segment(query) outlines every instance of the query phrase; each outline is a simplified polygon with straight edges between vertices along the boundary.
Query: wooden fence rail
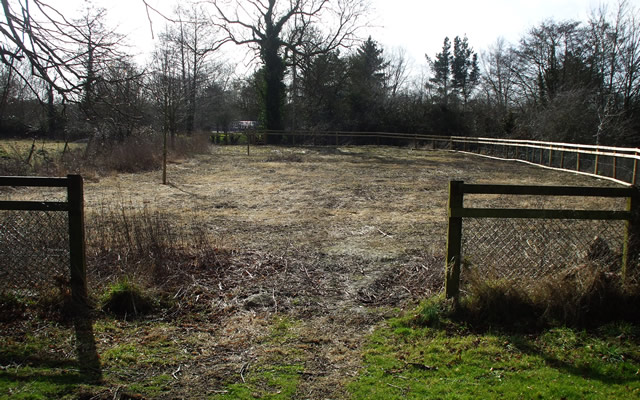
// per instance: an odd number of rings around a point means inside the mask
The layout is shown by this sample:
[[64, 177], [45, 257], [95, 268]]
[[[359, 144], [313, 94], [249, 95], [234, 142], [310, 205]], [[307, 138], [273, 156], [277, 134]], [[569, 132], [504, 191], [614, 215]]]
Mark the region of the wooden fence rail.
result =
[[[626, 228], [623, 246], [622, 267], [622, 277], [625, 278], [632, 261], [637, 259], [640, 254], [640, 191], [637, 187], [626, 188], [578, 187], [556, 186], [485, 185], [467, 184], [461, 181], [451, 181], [449, 189], [447, 250], [445, 273], [445, 293], [448, 298], [455, 298], [459, 297], [461, 260], [462, 256], [462, 226], [463, 218], [528, 218], [606, 220], [621, 220], [626, 221]], [[621, 198], [627, 198], [626, 210], [622, 211], [600, 210], [561, 210], [539, 209], [510, 209], [470, 208], [464, 207], [464, 194], [528, 195], [543, 196], [559, 196]]]
[[88, 303], [87, 298], [86, 261], [84, 215], [83, 178], [79, 175], [69, 175], [65, 178], [33, 177], [20, 177], [0, 176], [0, 186], [29, 187], [58, 187], [67, 189], [67, 202], [29, 201], [0, 201], [0, 210], [39, 211], [52, 211], [67, 212], [68, 216], [70, 287], [74, 305], [79, 307], [78, 310], [85, 310]]
[[488, 156], [501, 159], [519, 161], [537, 165], [547, 168], [558, 169], [611, 180], [626, 185], [636, 185], [638, 180], [638, 162], [640, 158], [640, 148], [633, 148], [577, 144], [528, 140], [473, 137], [380, 132], [313, 131], [266, 131], [255, 130], [243, 132], [247, 136], [248, 153], [250, 143], [255, 143], [256, 138], [274, 135], [288, 137], [294, 142], [315, 144], [321, 138], [325, 144], [339, 145], [363, 138], [371, 140], [393, 140], [412, 145], [417, 148], [429, 145], [437, 148]]

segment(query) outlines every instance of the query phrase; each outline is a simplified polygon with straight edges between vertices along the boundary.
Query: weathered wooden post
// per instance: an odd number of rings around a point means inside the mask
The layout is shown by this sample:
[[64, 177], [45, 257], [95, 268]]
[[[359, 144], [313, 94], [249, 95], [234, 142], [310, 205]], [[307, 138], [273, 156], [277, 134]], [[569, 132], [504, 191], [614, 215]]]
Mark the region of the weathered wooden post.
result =
[[79, 175], [68, 175], [68, 205], [69, 209], [68, 213], [69, 235], [70, 265], [70, 282], [73, 305], [81, 312], [85, 312], [88, 308], [88, 300], [86, 276], [85, 232], [84, 217], [83, 178]]
[[447, 298], [459, 298], [460, 275], [462, 243], [462, 218], [456, 215], [457, 211], [463, 207], [463, 181], [451, 181], [449, 188], [448, 221], [447, 252], [445, 271], [445, 293]]
[[623, 250], [622, 277], [623, 282], [625, 282], [630, 270], [637, 267], [640, 255], [640, 188], [633, 186], [631, 195], [627, 201], [627, 209], [631, 214], [631, 218], [626, 223], [626, 227]]

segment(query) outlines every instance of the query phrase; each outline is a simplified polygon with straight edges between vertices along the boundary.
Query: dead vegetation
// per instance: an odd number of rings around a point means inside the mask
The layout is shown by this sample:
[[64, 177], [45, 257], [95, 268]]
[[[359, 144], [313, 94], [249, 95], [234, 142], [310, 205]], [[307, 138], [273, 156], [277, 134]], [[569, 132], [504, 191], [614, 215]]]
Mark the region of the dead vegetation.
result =
[[[446, 231], [447, 186], [450, 179], [479, 183], [605, 185], [609, 183], [579, 176], [445, 152], [379, 147], [285, 148], [257, 147], [247, 157], [246, 147], [214, 147], [211, 153], [173, 162], [169, 167], [169, 185], [161, 185], [159, 171], [110, 175], [85, 184], [90, 279], [94, 293], [125, 276], [150, 290], [157, 290], [164, 304], [154, 316], [175, 326], [174, 335], [190, 337], [189, 359], [181, 362], [178, 378], [170, 380], [160, 398], [175, 398], [197, 390], [213, 395], [225, 390], [226, 385], [242, 383], [262, 365], [299, 365], [302, 370], [294, 398], [345, 398], [345, 383], [358, 373], [360, 347], [366, 334], [394, 308], [401, 308], [442, 290]], [[51, 192], [13, 191], [12, 198], [51, 198]], [[273, 329], [283, 317], [290, 321], [283, 339], [273, 340]], [[118, 339], [97, 337], [100, 346]]]

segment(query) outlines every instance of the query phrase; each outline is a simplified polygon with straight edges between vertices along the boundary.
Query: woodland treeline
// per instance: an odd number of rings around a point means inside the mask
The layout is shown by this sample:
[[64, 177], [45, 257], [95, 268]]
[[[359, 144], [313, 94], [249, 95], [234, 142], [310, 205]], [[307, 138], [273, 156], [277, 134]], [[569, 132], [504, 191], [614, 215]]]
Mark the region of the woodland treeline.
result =
[[[261, 128], [276, 130], [390, 132], [523, 138], [592, 144], [640, 146], [640, 12], [626, 1], [592, 10], [588, 21], [545, 21], [529, 28], [516, 44], [498, 38], [488, 49], [473, 49], [473, 37], [444, 38], [440, 53], [426, 55], [421, 73], [417, 73], [402, 49], [386, 49], [372, 37], [361, 37], [367, 18], [365, 1], [273, 0], [250, 2], [250, 11], [228, 2], [182, 2], [172, 15], [162, 15], [164, 27], [149, 26], [158, 40], [148, 62], [141, 65], [126, 47], [128, 39], [106, 24], [106, 11], [89, 5], [73, 18], [59, 13], [51, 0], [1, 0], [5, 17], [0, 23], [1, 50], [0, 93], [0, 133], [6, 137], [40, 137], [72, 140], [86, 138], [121, 141], [133, 135], [186, 134], [198, 131], [227, 131], [235, 120], [259, 121]], [[248, 54], [256, 68], [241, 77], [236, 64], [226, 61], [225, 52]], [[332, 26], [319, 21], [337, 21]]]

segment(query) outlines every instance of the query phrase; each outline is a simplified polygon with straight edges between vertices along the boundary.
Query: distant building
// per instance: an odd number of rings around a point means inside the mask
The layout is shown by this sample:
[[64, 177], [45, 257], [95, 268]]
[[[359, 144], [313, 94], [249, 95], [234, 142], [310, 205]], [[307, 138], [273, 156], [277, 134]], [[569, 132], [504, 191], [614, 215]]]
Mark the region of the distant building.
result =
[[250, 121], [246, 120], [248, 121], [232, 121], [229, 128], [230, 131], [233, 132], [243, 131], [252, 129], [256, 129], [258, 126], [258, 121]]

